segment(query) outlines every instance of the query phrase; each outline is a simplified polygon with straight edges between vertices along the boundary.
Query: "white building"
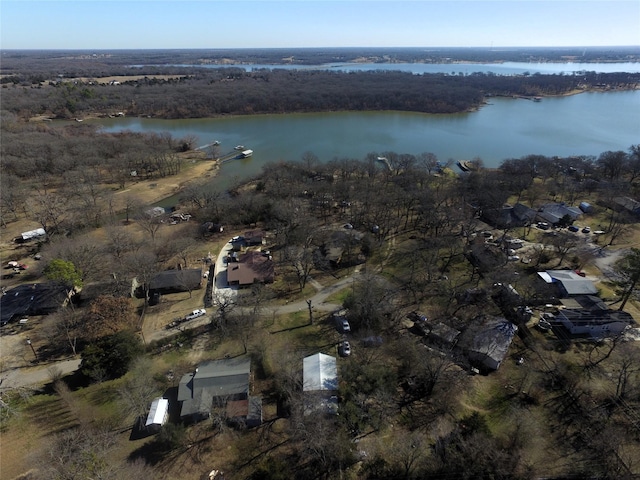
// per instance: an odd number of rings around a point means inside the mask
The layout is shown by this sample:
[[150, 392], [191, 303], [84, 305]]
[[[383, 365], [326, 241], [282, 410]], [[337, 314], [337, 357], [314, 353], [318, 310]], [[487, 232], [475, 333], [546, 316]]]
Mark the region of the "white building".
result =
[[336, 358], [322, 353], [318, 353], [303, 359], [303, 376], [304, 408], [306, 414], [322, 409], [329, 413], [337, 413], [337, 398], [335, 394], [338, 389], [337, 365]]
[[159, 430], [161, 426], [165, 424], [168, 418], [168, 413], [169, 403], [167, 399], [163, 398], [157, 398], [152, 402], [145, 426], [147, 429], [154, 430]]
[[632, 316], [627, 312], [615, 310], [608, 310], [566, 309], [562, 309], [555, 316], [558, 321], [574, 336], [585, 336], [597, 339], [619, 336], [628, 327], [637, 325]]

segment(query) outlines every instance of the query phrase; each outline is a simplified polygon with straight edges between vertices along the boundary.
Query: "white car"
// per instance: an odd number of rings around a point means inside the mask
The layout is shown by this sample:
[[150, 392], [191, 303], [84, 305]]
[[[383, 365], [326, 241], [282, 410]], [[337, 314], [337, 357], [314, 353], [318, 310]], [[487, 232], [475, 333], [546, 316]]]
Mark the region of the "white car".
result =
[[206, 315], [206, 311], [203, 307], [203, 309], [198, 309], [194, 310], [184, 318], [187, 321]]
[[347, 333], [351, 331], [350, 325], [347, 319], [342, 319], [339, 325], [343, 333]]
[[345, 357], [351, 355], [351, 349], [350, 342], [348, 341], [343, 341], [339, 347], [339, 351], [340, 355]]

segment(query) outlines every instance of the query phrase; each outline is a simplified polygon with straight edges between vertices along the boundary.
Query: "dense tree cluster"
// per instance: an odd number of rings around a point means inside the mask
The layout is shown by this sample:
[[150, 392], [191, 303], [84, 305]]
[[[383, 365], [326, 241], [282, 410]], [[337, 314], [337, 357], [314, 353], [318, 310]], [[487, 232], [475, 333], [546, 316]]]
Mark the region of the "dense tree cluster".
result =
[[14, 85], [3, 89], [3, 109], [24, 118], [41, 115], [69, 118], [98, 113], [109, 114], [124, 112], [131, 116], [152, 116], [164, 118], [197, 118], [233, 114], [252, 114], [349, 110], [391, 110], [442, 113], [462, 112], [479, 107], [485, 97], [494, 95], [517, 96], [559, 95], [579, 89], [598, 88], [636, 88], [640, 74], [585, 72], [579, 75], [547, 75], [507, 76], [479, 73], [464, 75], [429, 74], [417, 75], [397, 71], [341, 72], [318, 70], [257, 70], [249, 72], [242, 69], [225, 68], [221, 69], [203, 69], [180, 78], [162, 80], [147, 78], [124, 81], [117, 85], [104, 85], [89, 82], [57, 80], [42, 84]]

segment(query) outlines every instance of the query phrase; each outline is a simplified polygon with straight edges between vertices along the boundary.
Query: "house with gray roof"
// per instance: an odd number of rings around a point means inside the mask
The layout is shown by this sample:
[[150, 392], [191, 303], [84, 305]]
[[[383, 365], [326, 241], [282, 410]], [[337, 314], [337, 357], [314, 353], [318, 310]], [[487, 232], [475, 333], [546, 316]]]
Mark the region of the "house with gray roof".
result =
[[475, 366], [485, 371], [493, 370], [497, 370], [506, 356], [512, 341], [517, 331], [517, 326], [503, 318], [492, 318], [482, 324], [475, 327], [470, 327], [465, 333], [465, 337], [462, 345], [468, 359]]
[[198, 289], [202, 287], [202, 269], [196, 268], [194, 269], [176, 269], [159, 272], [153, 276], [149, 284], [149, 293], [157, 292], [162, 294], [184, 292]]
[[531, 224], [535, 219], [537, 212], [534, 210], [521, 203], [517, 203], [512, 206], [508, 205], [500, 208], [483, 210], [482, 213], [482, 220], [491, 225], [497, 228], [510, 228], [526, 226]]
[[199, 421], [208, 419], [214, 406], [227, 408], [230, 418], [248, 418], [250, 408], [254, 408], [254, 414], [257, 410], [255, 398], [249, 396], [251, 379], [250, 360], [247, 356], [234, 358], [211, 361], [201, 364], [194, 371], [183, 376], [179, 383], [177, 400], [181, 403], [181, 420]]
[[555, 319], [565, 327], [573, 337], [587, 337], [598, 340], [604, 338], [616, 337], [629, 327], [635, 327], [636, 323], [632, 316], [627, 312], [615, 310], [605, 310], [598, 308], [591, 309], [580, 308], [576, 309], [561, 309], [555, 315]]
[[640, 215], [640, 202], [636, 200], [629, 197], [617, 197], [613, 200], [614, 208], [617, 210], [624, 210], [634, 215]]
[[566, 297], [578, 295], [598, 295], [598, 290], [592, 281], [588, 280], [572, 270], [548, 270], [544, 272], [538, 272], [538, 276], [546, 283], [555, 285], [558, 289], [558, 293], [560, 297]]
[[568, 206], [564, 203], [553, 203], [544, 205], [538, 209], [537, 216], [541, 221], [547, 222], [552, 225], [557, 225], [566, 215], [573, 221], [577, 220], [581, 216], [583, 212], [577, 207]]

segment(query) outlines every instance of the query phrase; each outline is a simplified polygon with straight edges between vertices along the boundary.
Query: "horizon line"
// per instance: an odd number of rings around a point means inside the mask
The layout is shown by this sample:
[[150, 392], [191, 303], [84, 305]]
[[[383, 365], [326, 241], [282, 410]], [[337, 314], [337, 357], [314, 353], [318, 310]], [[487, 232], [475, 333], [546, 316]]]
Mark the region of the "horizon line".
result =
[[353, 46], [320, 46], [312, 47], [308, 46], [304, 47], [166, 47], [112, 48], [107, 47], [93, 48], [72, 48], [68, 47], [52, 48], [0, 48], [0, 52], [19, 51], [138, 51], [143, 50], [150, 51], [173, 50], [179, 50], [183, 51], [188, 50], [295, 50], [328, 49], [361, 49], [365, 50], [386, 49], [482, 49], [494, 51], [498, 51], [506, 49], [525, 49], [529, 48], [544, 49], [568, 49], [573, 48], [578, 49], [582, 48], [597, 49], [625, 48], [640, 49], [640, 44], [636, 45], [576, 45], [542, 46], [532, 45], [522, 46], [427, 46]]

